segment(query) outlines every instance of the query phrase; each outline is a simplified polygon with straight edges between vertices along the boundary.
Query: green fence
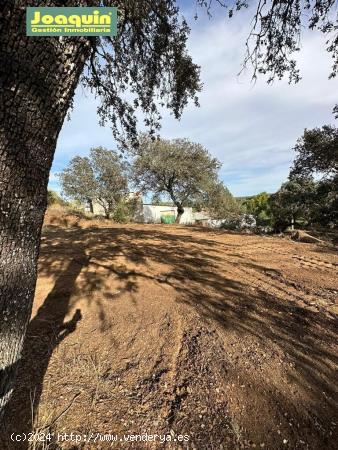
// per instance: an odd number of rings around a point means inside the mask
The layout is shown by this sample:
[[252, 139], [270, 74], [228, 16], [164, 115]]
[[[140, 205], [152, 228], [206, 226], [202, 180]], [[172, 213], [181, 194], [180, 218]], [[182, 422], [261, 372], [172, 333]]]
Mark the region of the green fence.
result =
[[162, 215], [161, 218], [161, 223], [167, 224], [171, 224], [175, 222], [175, 216], [173, 215]]

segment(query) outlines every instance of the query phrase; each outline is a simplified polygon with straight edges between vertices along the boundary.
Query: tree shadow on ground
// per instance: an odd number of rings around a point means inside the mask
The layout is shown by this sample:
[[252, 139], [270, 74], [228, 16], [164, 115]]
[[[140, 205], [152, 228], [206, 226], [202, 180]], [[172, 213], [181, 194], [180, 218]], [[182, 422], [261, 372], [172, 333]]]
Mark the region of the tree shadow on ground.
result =
[[[12, 433], [17, 434], [28, 433], [33, 430], [43, 386], [43, 380], [49, 364], [50, 359], [54, 351], [64, 339], [76, 330], [77, 324], [82, 318], [80, 309], [76, 309], [71, 319], [65, 323], [64, 320], [69, 311], [70, 301], [74, 288], [75, 282], [82, 269], [88, 265], [89, 259], [84, 252], [83, 248], [77, 246], [77, 259], [72, 258], [64, 264], [62, 268], [57, 270], [55, 285], [29, 324], [17, 375], [16, 388], [6, 409], [5, 434], [6, 446], [10, 445], [8, 438]], [[28, 441], [23, 442], [12, 442], [12, 449], [28, 448]]]
[[[293, 384], [309, 389], [314, 404], [326, 394], [326, 398], [314, 412], [317, 416], [332, 417], [337, 411], [334, 396], [336, 355], [334, 351], [336, 318], [324, 313], [312, 311], [295, 296], [276, 283], [274, 295], [264, 290], [264, 283], [274, 283], [263, 275], [267, 268], [258, 264], [249, 264], [240, 258], [236, 258], [236, 269], [242, 273], [241, 281], [237, 281], [232, 277], [230, 260], [226, 261], [225, 252], [236, 247], [233, 243], [221, 243], [211, 237], [211, 233], [203, 233], [192, 229], [157, 227], [152, 226], [139, 228], [125, 227], [74, 229], [51, 228], [45, 236], [42, 245], [42, 256], [43, 264], [40, 273], [57, 278], [54, 287], [30, 323], [19, 372], [17, 388], [8, 409], [8, 421], [17, 432], [28, 431], [32, 428], [31, 397], [34, 392], [33, 419], [39, 403], [45, 374], [52, 354], [62, 340], [75, 331], [77, 323], [81, 320], [81, 312], [77, 309], [70, 321], [63, 323], [70, 307], [70, 300], [80, 271], [83, 278], [83, 293], [104, 287], [103, 275], [85, 269], [91, 266], [103, 269], [113, 274], [120, 282], [123, 289], [137, 294], [139, 280], [146, 278], [160, 284], [167, 284], [176, 290], [178, 300], [198, 310], [202, 318], [227, 330], [234, 330], [241, 335], [251, 335], [279, 346], [296, 364], [296, 369], [293, 373]], [[151, 263], [167, 265], [170, 269], [160, 273], [152, 271]], [[53, 264], [56, 256], [61, 256], [66, 262], [61, 270]], [[257, 282], [258, 288], [251, 290], [251, 280]], [[117, 261], [120, 256], [126, 261], [125, 266]], [[106, 320], [103, 306], [101, 320]], [[104, 291], [104, 296], [109, 299], [111, 294]], [[133, 268], [128, 267], [128, 263], [132, 263]]]
[[[302, 299], [302, 294], [289, 291], [287, 285], [273, 280], [269, 268], [256, 263], [252, 264], [240, 258], [236, 258], [236, 269], [242, 273], [241, 281], [233, 280], [230, 265], [223, 271], [224, 253], [226, 247], [231, 250], [232, 244], [221, 244], [214, 239], [209, 238], [211, 232], [197, 234], [192, 230], [166, 232], [165, 228], [153, 230], [138, 230], [125, 228], [100, 230], [100, 257], [102, 261], [109, 256], [111, 249], [108, 244], [109, 240], [113, 240], [115, 248], [129, 260], [137, 259], [143, 266], [147, 264], [147, 260], [169, 264], [172, 270], [154, 278], [160, 283], [165, 283], [175, 288], [181, 300], [198, 310], [203, 318], [219, 324], [222, 328], [235, 330], [244, 335], [252, 335], [277, 344], [297, 366], [293, 382], [300, 386], [308, 388], [314, 401], [326, 395], [325, 408], [333, 413], [337, 413], [335, 382], [335, 368], [338, 362], [335, 350], [337, 317], [329, 312], [312, 310]], [[122, 271], [124, 277], [141, 277], [148, 276], [142, 270], [138, 272]], [[274, 293], [268, 292], [264, 286], [274, 286]], [[252, 279], [258, 286], [253, 292], [251, 284]], [[114, 263], [109, 265], [114, 271]]]

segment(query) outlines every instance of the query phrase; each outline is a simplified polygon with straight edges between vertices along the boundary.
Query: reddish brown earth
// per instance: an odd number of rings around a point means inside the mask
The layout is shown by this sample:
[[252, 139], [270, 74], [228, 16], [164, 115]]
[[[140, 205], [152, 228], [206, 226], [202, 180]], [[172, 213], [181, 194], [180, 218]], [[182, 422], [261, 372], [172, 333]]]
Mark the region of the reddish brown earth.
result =
[[[99, 442], [93, 443], [57, 442], [56, 433], [48, 447], [31, 443], [31, 448], [69, 449], [146, 448], [232, 449], [243, 448], [290, 449], [337, 449], [337, 339], [337, 257], [332, 246], [301, 243], [284, 238], [234, 234], [190, 227], [159, 225], [110, 225], [106, 222], [65, 221], [59, 227], [49, 218], [43, 235], [37, 291], [15, 395], [7, 413], [6, 435], [31, 431], [33, 417], [35, 430], [41, 432], [77, 433], [82, 436], [92, 433], [137, 434], [170, 434], [171, 442]], [[174, 441], [179, 434], [190, 436], [187, 442]], [[12, 449], [27, 448], [27, 444], [12, 443]]]

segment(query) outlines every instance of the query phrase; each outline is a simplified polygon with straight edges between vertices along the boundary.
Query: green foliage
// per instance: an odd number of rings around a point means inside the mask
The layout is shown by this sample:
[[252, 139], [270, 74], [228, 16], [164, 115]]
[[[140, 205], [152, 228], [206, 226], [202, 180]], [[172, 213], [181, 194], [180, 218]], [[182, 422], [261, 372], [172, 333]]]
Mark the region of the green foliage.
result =
[[262, 192], [249, 198], [244, 201], [244, 205], [248, 214], [252, 214], [256, 220], [258, 225], [266, 225], [270, 224], [271, 218], [271, 214], [269, 202], [269, 194], [266, 192]]
[[153, 134], [159, 128], [160, 114], [159, 108], [166, 107], [172, 111], [175, 117], [179, 118], [185, 105], [191, 98], [197, 104], [196, 94], [201, 88], [199, 77], [199, 68], [188, 55], [186, 45], [189, 32], [189, 27], [179, 12], [175, 0], [137, 0], [133, 1], [117, 0], [103, 0], [102, 6], [115, 5], [119, 10], [118, 33], [117, 37], [94, 37], [90, 39], [92, 50], [82, 82], [92, 90], [101, 101], [98, 111], [103, 125], [107, 122], [111, 124], [115, 138], [122, 140], [126, 139], [135, 143], [136, 137], [137, 112], [143, 111], [145, 124]]
[[297, 177], [309, 178], [316, 176], [318, 181], [314, 182], [315, 186], [314, 192], [309, 193], [312, 202], [307, 216], [309, 223], [315, 223], [326, 226], [330, 223], [337, 224], [338, 204], [338, 128], [330, 125], [326, 125], [321, 128], [315, 128], [311, 130], [305, 130], [303, 135], [297, 142], [295, 147], [296, 157], [290, 175], [290, 179]]
[[326, 125], [321, 128], [315, 128], [311, 130], [305, 130], [303, 135], [297, 142], [295, 147], [296, 155], [288, 181], [284, 183], [278, 192], [270, 197], [269, 203], [274, 223], [276, 229], [283, 230], [293, 222], [297, 222], [304, 226], [309, 226], [315, 224], [326, 226], [330, 224], [336, 225], [338, 212], [338, 127]]
[[114, 209], [113, 215], [112, 217], [115, 222], [122, 223], [127, 223], [133, 220], [139, 200], [136, 198], [121, 198], [117, 203]]
[[97, 185], [92, 165], [90, 161], [90, 158], [86, 157], [75, 156], [64, 170], [59, 175], [61, 187], [64, 194], [72, 199], [80, 202], [84, 202], [89, 200], [95, 198]]
[[288, 181], [283, 184], [277, 193], [271, 195], [269, 201], [270, 208], [273, 218], [275, 230], [282, 231], [295, 222], [301, 222], [306, 225], [311, 222], [313, 206], [316, 193], [316, 184], [312, 178], [298, 177], [294, 176]]
[[165, 140], [152, 140], [143, 135], [140, 139], [141, 144], [134, 159], [132, 167], [132, 174], [134, 183], [144, 192], [151, 192], [158, 198], [163, 195], [169, 197], [177, 207], [178, 213], [178, 221], [184, 210], [184, 206], [190, 202], [201, 200], [212, 184], [217, 182], [217, 174], [220, 164], [217, 159], [213, 158], [203, 146], [185, 139]]
[[324, 226], [330, 225], [337, 226], [338, 220], [338, 175], [328, 178], [324, 178], [316, 183], [316, 191], [311, 213], [311, 222]]
[[243, 210], [239, 202], [235, 199], [227, 188], [222, 182], [218, 181], [213, 181], [208, 187], [206, 191], [203, 196], [203, 200], [201, 206], [200, 204], [200, 209], [206, 209], [210, 215], [212, 219], [223, 219], [227, 217], [234, 216], [238, 216]]
[[338, 183], [337, 177], [328, 179], [324, 179], [316, 182], [311, 178], [299, 177], [292, 177], [288, 182], [284, 183], [279, 191], [271, 196], [270, 201], [270, 206], [274, 222], [275, 228], [281, 231], [289, 226], [293, 221], [304, 226], [308, 226], [316, 224], [326, 226], [330, 224], [337, 225], [338, 203]]
[[112, 217], [115, 222], [122, 223], [127, 223], [129, 220], [129, 213], [128, 206], [123, 201], [119, 201], [116, 205], [113, 213], [113, 217]]
[[59, 174], [61, 186], [65, 195], [81, 202], [90, 202], [97, 201], [103, 208], [108, 219], [116, 206], [128, 192], [127, 173], [128, 168], [116, 152], [100, 147], [90, 149], [90, 157], [83, 157], [77, 156], [72, 159], [67, 167], [63, 172]]
[[63, 200], [61, 196], [56, 192], [52, 190], [48, 190], [47, 193], [47, 205], [49, 206], [58, 204], [57, 205], [65, 206], [68, 203], [64, 200]]
[[291, 172], [291, 176], [295, 175], [300, 176], [309, 176], [316, 173], [326, 178], [331, 177], [336, 175], [338, 170], [338, 128], [330, 125], [326, 125], [321, 128], [315, 128], [311, 130], [305, 130], [303, 135], [297, 142], [295, 148], [294, 148], [297, 154]]

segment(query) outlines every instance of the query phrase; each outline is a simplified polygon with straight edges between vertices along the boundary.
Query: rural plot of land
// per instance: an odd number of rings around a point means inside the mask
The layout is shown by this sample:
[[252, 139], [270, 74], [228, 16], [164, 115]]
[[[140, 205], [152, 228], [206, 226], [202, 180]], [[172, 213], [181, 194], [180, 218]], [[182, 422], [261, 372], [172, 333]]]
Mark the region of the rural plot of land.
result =
[[[77, 222], [70, 226], [54, 225], [47, 219], [42, 242], [37, 290], [16, 391], [11, 403], [6, 426], [8, 435], [12, 432], [29, 432], [34, 424], [35, 429], [56, 432], [136, 434], [142, 432], [189, 436], [189, 443], [123, 443], [115, 448], [185, 448], [206, 449], [261, 448], [276, 449], [283, 448], [334, 449], [336, 444], [337, 393], [336, 388], [337, 351], [336, 339], [337, 311], [337, 257], [330, 246], [298, 243], [284, 238], [234, 234], [182, 226], [89, 224]], [[90, 444], [59, 441], [53, 448], [114, 448], [111, 443]]]

